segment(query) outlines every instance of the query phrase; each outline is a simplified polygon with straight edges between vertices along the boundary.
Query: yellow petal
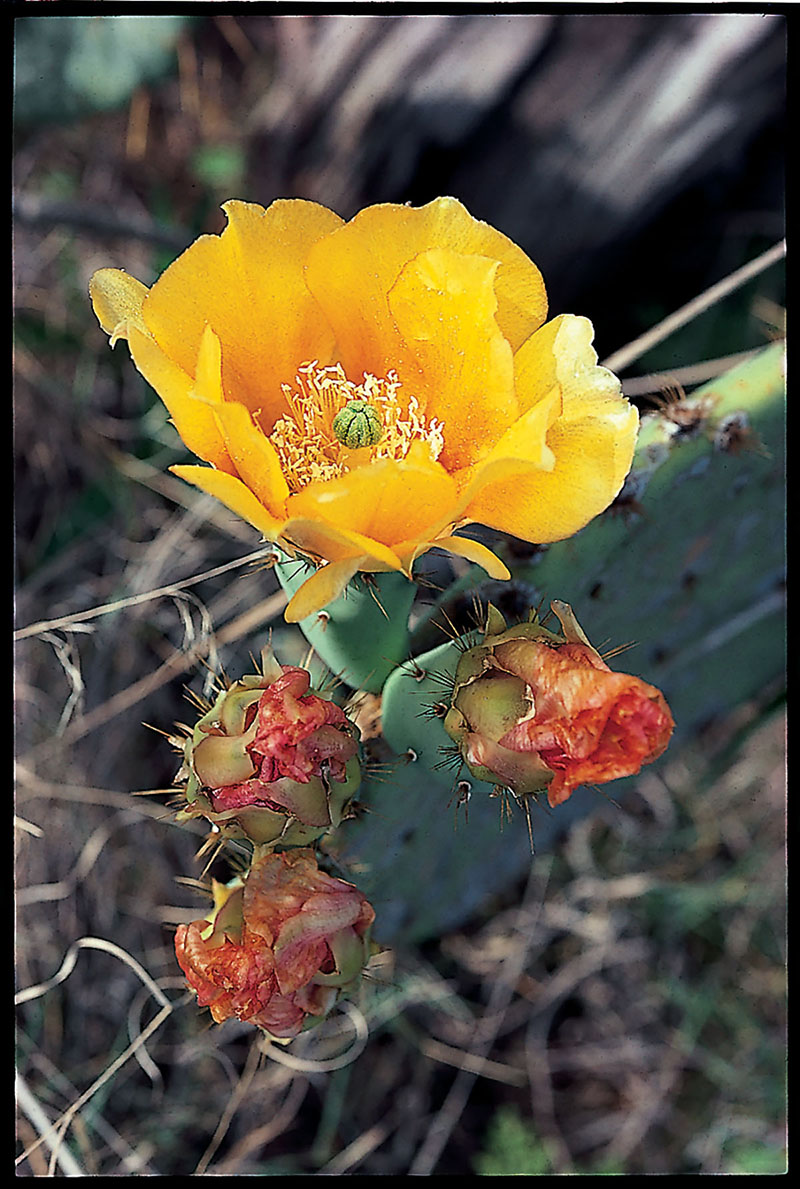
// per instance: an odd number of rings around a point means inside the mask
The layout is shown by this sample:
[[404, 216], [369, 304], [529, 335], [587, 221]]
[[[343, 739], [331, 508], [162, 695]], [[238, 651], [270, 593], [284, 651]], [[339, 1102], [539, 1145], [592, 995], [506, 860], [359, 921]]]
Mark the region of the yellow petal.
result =
[[550, 394], [520, 418], [506, 432], [487, 456], [479, 462], [456, 472], [453, 477], [459, 489], [459, 497], [454, 507], [449, 510], [449, 518], [438, 524], [434, 536], [452, 524], [481, 518], [473, 513], [473, 504], [479, 492], [488, 485], [512, 491], [517, 477], [525, 476], [536, 470], [551, 471], [555, 464], [555, 457], [547, 442], [547, 433], [562, 409], [560, 390], [555, 387]]
[[498, 262], [477, 255], [467, 256], [444, 249], [433, 249], [418, 255], [404, 268], [388, 296], [390, 311], [425, 380], [417, 391], [429, 422], [434, 417], [445, 425], [445, 445], [440, 457], [441, 464], [451, 471], [467, 465], [485, 454], [516, 418], [518, 411], [515, 389], [512, 349], [501, 333], [494, 316], [497, 309], [494, 285]]
[[268, 429], [285, 408], [280, 384], [293, 382], [298, 366], [311, 359], [331, 361], [334, 335], [305, 285], [303, 267], [309, 247], [343, 222], [336, 214], [317, 204], [301, 200], [278, 200], [266, 210], [255, 204], [233, 201], [223, 206], [229, 221], [221, 235], [203, 235], [170, 266], [152, 288], [143, 306], [144, 321], [166, 354], [186, 372], [193, 370], [206, 323], [211, 327], [222, 345], [223, 384], [226, 396], [247, 406], [253, 412], [262, 411], [262, 424]]
[[191, 465], [180, 465], [169, 468], [173, 473], [217, 498], [235, 513], [250, 523], [262, 533], [266, 539], [275, 540], [279, 537], [284, 523], [275, 518], [258, 500], [239, 478], [210, 467]]
[[[611, 372], [597, 365], [597, 356], [592, 345], [593, 329], [588, 319], [564, 314], [534, 333], [515, 355], [515, 379], [520, 406], [527, 408], [519, 426], [543, 417], [547, 425], [546, 444], [555, 462], [548, 470], [532, 464], [527, 474], [521, 473], [511, 482], [475, 467], [469, 476], [471, 497], [465, 512], [471, 519], [539, 544], [559, 540], [577, 531], [608, 506], [619, 491], [630, 468], [638, 424], [638, 413], [622, 396], [619, 381]], [[508, 444], [501, 440], [490, 458], [496, 459]], [[553, 419], [555, 393], [560, 394], [561, 408]], [[518, 427], [512, 427], [507, 440], [519, 439]]]
[[359, 568], [358, 559], [348, 559], [343, 561], [331, 562], [321, 567], [305, 581], [291, 599], [284, 613], [287, 622], [296, 623], [322, 609], [341, 595], [347, 585]]
[[470, 503], [466, 513], [475, 521], [515, 535], [524, 540], [543, 544], [570, 536], [606, 508], [619, 492], [631, 464], [638, 423], [637, 411], [624, 401], [619, 401], [614, 411], [570, 421], [562, 418], [554, 423], [548, 436], [548, 444], [555, 458], [554, 468], [548, 472], [532, 467], [527, 475], [518, 474], [511, 483], [504, 481], [485, 484]]
[[[471, 521], [480, 521], [481, 517], [473, 513], [474, 502], [479, 492], [488, 486], [512, 492], [516, 478], [526, 476], [536, 470], [553, 470], [555, 457], [546, 440], [547, 433], [562, 408], [560, 390], [554, 389], [548, 396], [510, 427], [486, 458], [452, 474], [459, 493], [455, 502], [446, 505], [439, 520], [430, 526], [426, 542], [406, 540], [393, 546], [408, 569], [416, 557], [439, 541], [455, 525]], [[502, 563], [495, 559], [498, 565], [505, 569]]]
[[285, 521], [281, 537], [307, 554], [333, 561], [344, 560], [359, 556], [363, 562], [358, 568], [373, 571], [400, 570], [402, 566], [401, 560], [394, 550], [369, 537], [351, 530], [336, 527], [322, 520], [297, 517]]
[[287, 508], [290, 515], [325, 521], [341, 529], [354, 531], [391, 547], [397, 542], [412, 538], [427, 539], [426, 530], [455, 506], [457, 487], [442, 466], [431, 460], [426, 444], [414, 443], [403, 461], [381, 459], [355, 469], [335, 479], [311, 484], [289, 498]]
[[620, 382], [609, 370], [597, 366], [597, 354], [592, 345], [594, 332], [591, 322], [585, 317], [566, 314], [554, 318], [531, 336], [520, 348], [514, 356], [515, 386], [520, 409], [524, 412], [546, 397], [555, 385], [560, 387], [564, 403], [563, 413], [567, 417], [575, 417], [596, 411], [596, 401], [601, 397], [607, 397], [617, 403], [621, 398]]
[[[163, 399], [185, 443], [192, 451], [221, 469], [232, 473], [234, 469], [210, 410], [201, 402], [194, 399], [197, 394], [191, 376], [169, 360], [151, 338], [142, 318], [142, 307], [149, 290], [141, 283], [121, 270], [103, 269], [95, 273], [90, 282], [90, 293], [94, 309], [103, 328], [110, 333], [112, 346], [120, 338], [127, 338], [136, 367]], [[201, 358], [212, 360], [204, 367], [210, 377], [216, 344], [208, 341], [208, 327], [201, 346]], [[219, 348], [217, 342], [216, 349], [217, 389], [219, 385]]]
[[149, 334], [131, 324], [128, 337], [131, 354], [138, 369], [163, 400], [184, 443], [191, 451], [220, 470], [233, 474], [236, 468], [230, 457], [214, 415], [213, 404], [197, 395], [193, 378], [170, 360]]
[[221, 346], [218, 338], [207, 324], [201, 337], [194, 372], [195, 376], [194, 391], [196, 395], [215, 404], [221, 404], [224, 398], [222, 384], [221, 355]]
[[94, 311], [104, 331], [110, 335], [112, 348], [118, 338], [128, 338], [128, 325], [142, 326], [142, 306], [148, 291], [146, 286], [122, 270], [106, 268], [96, 271], [90, 280], [89, 291]]
[[612, 372], [597, 364], [597, 354], [592, 345], [594, 330], [588, 318], [563, 314], [553, 347], [558, 382], [561, 388], [564, 404], [563, 415], [566, 420], [576, 420], [586, 417], [615, 416], [623, 411], [631, 410], [627, 400], [622, 397], [620, 381]]
[[359, 379], [364, 370], [380, 376], [395, 367], [408, 390], [413, 391], [418, 373], [413, 360], [405, 350], [402, 336], [388, 315], [387, 297], [404, 267], [421, 253], [440, 248], [461, 254], [484, 256], [499, 263], [495, 284], [498, 306], [496, 318], [501, 332], [514, 350], [546, 319], [547, 299], [540, 272], [521, 249], [499, 231], [471, 217], [461, 203], [452, 198], [439, 198], [418, 209], [396, 204], [377, 205], [360, 212], [352, 221], [316, 243], [308, 254], [307, 283], [335, 330], [339, 358], [350, 376]]
[[[550, 471], [555, 466], [555, 457], [548, 443], [548, 433], [562, 413], [563, 405], [560, 389], [555, 387], [509, 427], [485, 458], [479, 463], [458, 473], [455, 477], [462, 491], [463, 500], [470, 500], [478, 487], [490, 480], [494, 482], [518, 472], [527, 473], [532, 469]], [[524, 464], [519, 467], [513, 464]]]
[[426, 547], [436, 547], [465, 558], [469, 561], [479, 565], [488, 573], [491, 578], [498, 580], [506, 580], [511, 577], [511, 573], [503, 562], [486, 546], [475, 540], [458, 536], [451, 536], [432, 541]]
[[242, 480], [253, 492], [259, 501], [276, 517], [284, 518], [286, 514], [285, 504], [289, 489], [281, 469], [279, 458], [273, 445], [254, 423], [251, 414], [243, 405], [232, 402], [223, 402], [216, 410], [216, 418], [222, 432], [227, 450]]

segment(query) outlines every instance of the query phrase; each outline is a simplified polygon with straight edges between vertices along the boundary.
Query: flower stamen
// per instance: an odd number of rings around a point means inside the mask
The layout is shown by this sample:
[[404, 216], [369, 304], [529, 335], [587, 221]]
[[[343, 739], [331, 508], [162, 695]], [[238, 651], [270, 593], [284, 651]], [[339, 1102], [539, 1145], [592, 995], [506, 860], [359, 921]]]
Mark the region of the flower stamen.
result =
[[[436, 460], [444, 447], [444, 424], [435, 418], [428, 422], [413, 394], [404, 405], [397, 397], [401, 384], [395, 371], [389, 371], [384, 379], [365, 373], [361, 385], [349, 381], [341, 364], [323, 367], [312, 361], [298, 368], [295, 385], [283, 384], [282, 389], [289, 412], [277, 420], [268, 438], [276, 449], [291, 492], [297, 492], [311, 482], [339, 477], [355, 467], [380, 459], [403, 460], [415, 439], [427, 443], [432, 460]], [[356, 432], [356, 418], [365, 432]]]

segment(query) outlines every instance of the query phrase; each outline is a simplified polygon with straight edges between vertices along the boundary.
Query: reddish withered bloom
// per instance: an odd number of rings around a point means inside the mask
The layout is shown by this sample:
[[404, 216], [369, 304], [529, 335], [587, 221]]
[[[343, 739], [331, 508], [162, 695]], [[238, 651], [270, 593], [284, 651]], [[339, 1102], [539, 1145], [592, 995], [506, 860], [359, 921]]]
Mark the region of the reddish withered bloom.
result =
[[458, 746], [463, 760], [475, 777], [509, 789], [518, 797], [546, 790], [551, 807], [564, 802], [579, 785], [604, 783], [636, 772], [664, 752], [675, 724], [662, 693], [636, 676], [612, 671], [585, 636], [567, 604], [554, 602], [552, 606], [563, 627], [560, 636], [547, 630], [535, 620], [508, 629], [496, 608], [490, 608], [485, 638], [463, 654], [456, 672], [452, 704], [444, 721], [445, 729]]
[[280, 665], [269, 648], [262, 653], [262, 673], [247, 675], [222, 692], [185, 742], [185, 763], [180, 776], [186, 780], [183, 816], [204, 816], [229, 836], [246, 836], [257, 844], [306, 845], [339, 823], [360, 781], [357, 732], [340, 707], [310, 689], [310, 674], [303, 668]]
[[215, 908], [207, 919], [179, 926], [174, 940], [179, 964], [202, 1006], [208, 1006], [217, 1024], [232, 1017], [254, 1024], [277, 1038], [292, 1038], [327, 1015], [341, 992], [354, 989], [372, 952], [369, 933], [375, 913], [358, 888], [319, 870], [312, 850], [302, 849], [280, 853], [268, 853], [255, 862], [244, 881], [238, 879], [226, 886], [215, 884]]

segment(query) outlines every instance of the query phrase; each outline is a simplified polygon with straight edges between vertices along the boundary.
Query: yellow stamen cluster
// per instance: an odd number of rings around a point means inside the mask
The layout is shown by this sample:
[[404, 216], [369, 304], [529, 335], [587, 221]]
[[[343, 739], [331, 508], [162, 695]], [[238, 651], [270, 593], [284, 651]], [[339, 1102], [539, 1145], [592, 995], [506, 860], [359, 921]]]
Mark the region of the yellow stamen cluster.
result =
[[[295, 493], [312, 481], [322, 481], [340, 476], [353, 468], [377, 459], [404, 459], [413, 441], [421, 440], [427, 443], [432, 459], [437, 459], [444, 446], [443, 424], [435, 419], [428, 422], [413, 395], [404, 406], [398, 399], [397, 393], [401, 385], [396, 373], [391, 370], [384, 379], [365, 374], [361, 385], [349, 381], [340, 363], [322, 368], [314, 361], [300, 366], [296, 378], [296, 392], [289, 383], [281, 386], [290, 413], [277, 420], [268, 438], [276, 448], [289, 488]], [[374, 447], [352, 450], [338, 439], [333, 427], [334, 420], [349, 401], [367, 401], [377, 412], [383, 427], [383, 436]]]

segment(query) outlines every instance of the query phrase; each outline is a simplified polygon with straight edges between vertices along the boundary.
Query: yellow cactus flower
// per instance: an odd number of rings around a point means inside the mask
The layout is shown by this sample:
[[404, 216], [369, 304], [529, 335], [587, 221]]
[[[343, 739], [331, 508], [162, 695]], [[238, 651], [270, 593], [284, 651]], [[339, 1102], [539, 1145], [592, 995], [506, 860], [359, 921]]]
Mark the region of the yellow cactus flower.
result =
[[297, 621], [337, 598], [357, 571], [410, 573], [415, 560], [434, 545], [478, 563], [497, 579], [510, 576], [504, 564], [482, 544], [454, 533], [473, 521], [538, 544], [569, 537], [606, 507], [620, 490], [631, 463], [638, 422], [614, 375], [597, 364], [590, 321], [566, 313], [546, 323], [547, 301], [542, 275], [521, 249], [500, 232], [474, 218], [454, 198], [439, 198], [418, 209], [391, 203], [366, 208], [349, 222], [315, 202], [279, 199], [266, 208], [237, 200], [223, 205], [229, 223], [220, 235], [201, 235], [149, 289], [122, 270], [104, 268], [93, 275], [89, 289], [97, 317], [112, 341], [127, 339], [135, 365], [164, 401], [185, 445], [209, 465], [175, 466], [172, 471], [220, 500], [289, 552], [311, 558], [318, 567], [290, 601], [285, 618]]

